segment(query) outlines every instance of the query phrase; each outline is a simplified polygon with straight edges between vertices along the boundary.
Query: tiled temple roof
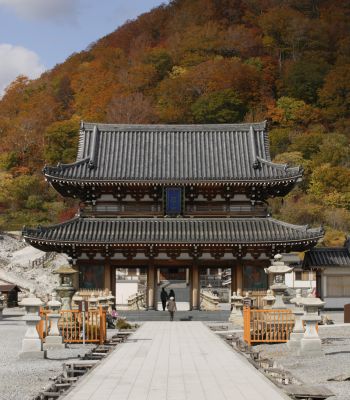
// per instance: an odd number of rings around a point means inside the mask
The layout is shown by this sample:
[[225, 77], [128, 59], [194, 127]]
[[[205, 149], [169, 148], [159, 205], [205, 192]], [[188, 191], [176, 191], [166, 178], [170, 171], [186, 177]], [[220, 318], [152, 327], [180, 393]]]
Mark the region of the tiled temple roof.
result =
[[270, 218], [157, 218], [86, 218], [78, 217], [64, 223], [47, 227], [40, 227], [35, 229], [27, 228], [23, 229], [23, 235], [26, 241], [37, 247], [50, 244], [74, 244], [79, 246], [94, 245], [105, 245], [118, 246], [134, 244], [139, 246], [143, 244], [152, 245], [173, 245], [180, 244], [184, 245], [207, 244], [232, 246], [241, 245], [261, 245], [274, 243], [304, 245], [310, 243], [314, 245], [323, 234], [322, 229], [289, 224]]
[[330, 248], [325, 247], [323, 248], [314, 248], [307, 252], [304, 259], [303, 264], [303, 268], [318, 267], [350, 267], [350, 251], [348, 247], [344, 247]]
[[271, 163], [266, 127], [266, 123], [207, 125], [118, 125], [83, 123], [81, 127], [77, 160], [75, 163], [43, 168], [48, 180], [55, 182], [69, 182], [73, 181], [84, 182], [136, 182], [157, 184], [190, 184], [204, 182], [258, 182], [275, 181], [289, 183], [298, 180], [302, 175], [302, 168]]

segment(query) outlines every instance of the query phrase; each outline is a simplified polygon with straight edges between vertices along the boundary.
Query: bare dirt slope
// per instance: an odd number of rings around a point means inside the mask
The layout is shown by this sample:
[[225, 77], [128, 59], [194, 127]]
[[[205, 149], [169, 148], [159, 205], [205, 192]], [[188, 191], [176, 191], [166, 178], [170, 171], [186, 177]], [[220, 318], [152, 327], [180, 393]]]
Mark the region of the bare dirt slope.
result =
[[56, 254], [43, 264], [37, 266], [33, 266], [33, 261], [37, 260], [43, 257], [45, 253], [32, 247], [22, 242], [21, 239], [5, 234], [0, 241], [0, 280], [16, 284], [26, 290], [35, 289], [37, 293], [41, 296], [51, 293], [54, 288], [58, 283], [57, 275], [51, 274], [59, 266], [67, 263], [67, 256], [60, 254]]

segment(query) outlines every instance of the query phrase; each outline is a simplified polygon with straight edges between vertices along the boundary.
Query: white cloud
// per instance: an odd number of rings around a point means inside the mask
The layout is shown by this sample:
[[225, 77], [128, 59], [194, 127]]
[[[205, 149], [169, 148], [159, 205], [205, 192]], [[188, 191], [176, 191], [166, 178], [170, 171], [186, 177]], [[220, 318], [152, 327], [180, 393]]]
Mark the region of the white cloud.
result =
[[79, 0], [0, 0], [0, 6], [4, 6], [8, 8], [21, 18], [28, 20], [55, 20], [59, 22], [69, 22], [74, 21], [77, 15]]
[[32, 51], [20, 46], [15, 46], [8, 44], [0, 44], [0, 97], [4, 94], [4, 90], [18, 75], [24, 75], [33, 79], [39, 77], [45, 69], [43, 65], [40, 62], [38, 55]]

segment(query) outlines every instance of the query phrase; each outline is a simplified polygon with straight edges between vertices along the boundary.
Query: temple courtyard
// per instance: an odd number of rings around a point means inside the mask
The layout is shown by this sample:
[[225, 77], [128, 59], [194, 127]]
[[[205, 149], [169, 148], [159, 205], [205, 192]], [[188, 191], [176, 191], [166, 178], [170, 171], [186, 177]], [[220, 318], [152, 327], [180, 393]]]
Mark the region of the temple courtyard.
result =
[[[113, 352], [79, 380], [71, 390], [61, 397], [68, 400], [140, 399], [232, 399], [269, 400], [290, 398], [248, 361], [249, 357], [236, 350], [226, 338], [232, 334], [238, 337], [242, 337], [242, 329], [227, 322], [186, 321], [178, 319], [174, 322], [164, 321], [142, 321], [140, 327], [123, 343], [119, 344]], [[274, 367], [293, 377], [296, 384], [322, 387], [335, 393], [329, 398], [335, 400], [349, 400], [350, 386], [350, 324], [342, 324], [342, 313], [328, 313], [336, 325], [320, 326], [319, 331], [322, 342], [323, 357], [300, 357], [289, 350], [285, 344], [265, 344], [254, 346], [253, 350], [260, 353], [260, 358], [272, 360]], [[73, 360], [91, 350], [93, 345], [69, 344], [66, 350], [48, 350], [47, 359], [37, 360], [22, 360], [18, 357], [26, 328], [22, 319], [23, 309], [6, 309], [0, 324], [0, 400], [33, 400], [44, 390], [52, 384], [54, 378], [61, 374], [63, 363]], [[115, 334], [117, 330], [108, 330], [108, 338]]]
[[120, 346], [100, 365], [83, 378], [77, 387], [66, 396], [66, 400], [105, 400], [110, 399], [127, 400], [214, 399], [259, 400], [275, 400], [288, 398], [243, 358], [231, 348], [205, 325], [201, 322], [178, 322], [146, 322], [125, 343]]

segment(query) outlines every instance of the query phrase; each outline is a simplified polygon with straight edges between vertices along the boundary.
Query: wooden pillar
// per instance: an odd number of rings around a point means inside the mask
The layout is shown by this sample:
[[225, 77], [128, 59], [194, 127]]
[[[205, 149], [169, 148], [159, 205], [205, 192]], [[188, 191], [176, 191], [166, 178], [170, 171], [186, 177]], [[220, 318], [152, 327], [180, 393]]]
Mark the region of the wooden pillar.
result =
[[234, 266], [233, 266], [231, 268], [231, 281], [230, 298], [232, 295], [232, 293], [237, 291], [236, 271], [236, 267]]
[[190, 277], [189, 272], [190, 270], [187, 266], [186, 268], [186, 285], [189, 285], [190, 279]]
[[[322, 289], [322, 271], [319, 269], [317, 269], [316, 272], [316, 296], [321, 298], [322, 299], [324, 298], [324, 294]], [[313, 272], [311, 269], [311, 273]]]
[[104, 277], [104, 283], [105, 289], [112, 290], [111, 281], [111, 268], [110, 263], [108, 259], [107, 258], [105, 262]]
[[147, 274], [147, 307], [150, 311], [155, 309], [155, 267], [153, 263], [148, 265]]
[[79, 278], [80, 274], [79, 272], [80, 270], [79, 265], [72, 265], [72, 268], [79, 273], [75, 274], [72, 275], [72, 280], [74, 289], [79, 290]]
[[192, 309], [194, 310], [198, 310], [200, 305], [200, 299], [199, 270], [198, 264], [194, 262], [192, 266]]
[[241, 261], [239, 259], [236, 268], [236, 291], [241, 290], [241, 294], [243, 294], [243, 266]]

